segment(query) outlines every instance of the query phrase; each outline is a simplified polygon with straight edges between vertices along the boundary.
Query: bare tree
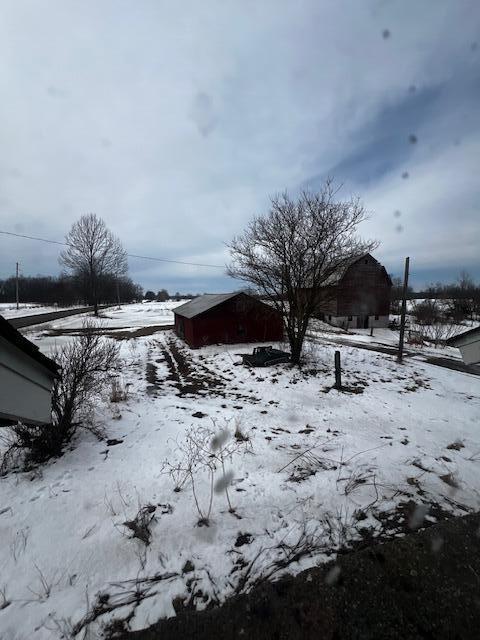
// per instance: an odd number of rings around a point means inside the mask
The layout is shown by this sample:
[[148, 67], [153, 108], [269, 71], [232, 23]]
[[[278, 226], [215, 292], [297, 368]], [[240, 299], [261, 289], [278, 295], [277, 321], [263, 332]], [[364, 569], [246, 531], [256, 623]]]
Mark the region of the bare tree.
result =
[[[403, 293], [403, 278], [396, 276], [391, 275], [392, 285], [390, 295], [391, 304], [390, 305], [390, 313], [395, 314], [400, 314], [401, 310], [401, 301]], [[409, 284], [407, 287], [407, 298], [413, 293], [413, 289]]]
[[86, 280], [95, 315], [98, 315], [98, 307], [101, 278], [108, 275], [118, 279], [127, 273], [128, 268], [127, 255], [120, 242], [106, 226], [104, 221], [94, 214], [83, 215], [73, 226], [66, 237], [67, 249], [62, 252], [59, 259], [61, 265], [65, 266], [78, 276], [82, 277]]
[[433, 343], [435, 347], [440, 346], [445, 346], [446, 341], [456, 333], [457, 329], [456, 320], [449, 306], [449, 301], [442, 299], [427, 299], [422, 302], [413, 304], [411, 314], [416, 322], [412, 327], [417, 334], [424, 341]]
[[113, 341], [106, 339], [99, 334], [97, 325], [88, 319], [84, 324], [80, 335], [57, 349], [53, 355], [60, 369], [58, 377], [55, 379], [52, 392], [52, 423], [48, 425], [25, 425], [21, 423], [6, 429], [0, 435], [6, 450], [0, 458], [0, 476], [15, 466], [35, 464], [44, 461], [53, 456], [60, 456], [65, 446], [71, 440], [80, 426], [92, 430], [92, 426], [88, 424], [89, 413], [99, 392], [112, 380], [112, 375], [118, 367], [119, 346]]
[[468, 316], [472, 321], [475, 307], [475, 298], [477, 293], [475, 283], [470, 275], [467, 271], [463, 270], [457, 279], [456, 286], [451, 287], [452, 292], [450, 302], [451, 312], [454, 318], [457, 322], [461, 322]]
[[228, 269], [229, 276], [249, 282], [281, 312], [290, 345], [293, 363], [299, 364], [304, 340], [309, 320], [318, 308], [321, 293], [330, 278], [341, 271], [351, 260], [368, 252], [377, 246], [377, 242], [360, 240], [356, 233], [358, 225], [366, 218], [366, 213], [358, 199], [337, 200], [338, 190], [329, 179], [319, 193], [303, 192], [294, 200], [287, 193], [272, 198], [270, 210], [266, 215], [254, 217], [243, 234], [235, 238], [230, 245], [232, 263]]
[[430, 298], [419, 302], [414, 302], [412, 305], [411, 315], [414, 317], [416, 324], [423, 326], [431, 325], [446, 320], [444, 310], [442, 307], [443, 301], [434, 298]]
[[112, 273], [115, 280], [116, 287], [117, 301], [118, 305], [120, 305], [120, 283], [122, 279], [128, 272], [128, 261], [127, 254], [122, 245], [120, 239], [115, 237], [112, 252], [113, 256], [115, 256], [114, 261], [114, 267]]
[[98, 325], [89, 319], [83, 322], [82, 332], [76, 339], [65, 344], [55, 351], [53, 356], [61, 370], [61, 375], [55, 379], [52, 394], [52, 400], [53, 424], [59, 432], [68, 434], [69, 430], [74, 430], [76, 424], [82, 417], [82, 412], [90, 406], [90, 400], [92, 396], [110, 382], [112, 373], [118, 366], [119, 347], [114, 341], [106, 339], [98, 332]]

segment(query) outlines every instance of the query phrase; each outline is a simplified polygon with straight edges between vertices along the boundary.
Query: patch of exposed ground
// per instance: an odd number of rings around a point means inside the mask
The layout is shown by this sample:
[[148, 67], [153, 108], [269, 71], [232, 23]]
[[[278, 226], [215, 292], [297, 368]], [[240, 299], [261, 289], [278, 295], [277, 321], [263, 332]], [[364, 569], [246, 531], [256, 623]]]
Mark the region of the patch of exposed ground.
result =
[[151, 362], [146, 362], [146, 380], [148, 384], [146, 390], [149, 395], [155, 394], [160, 388], [160, 380], [157, 374], [157, 368], [155, 364]]
[[257, 398], [239, 393], [237, 388], [228, 386], [230, 379], [227, 372], [222, 373], [210, 366], [207, 359], [186, 348], [172, 336], [168, 336], [165, 340], [156, 342], [168, 370], [166, 381], [175, 388], [179, 396], [219, 396], [224, 398], [233, 396], [238, 399], [244, 399], [250, 402], [258, 402]]

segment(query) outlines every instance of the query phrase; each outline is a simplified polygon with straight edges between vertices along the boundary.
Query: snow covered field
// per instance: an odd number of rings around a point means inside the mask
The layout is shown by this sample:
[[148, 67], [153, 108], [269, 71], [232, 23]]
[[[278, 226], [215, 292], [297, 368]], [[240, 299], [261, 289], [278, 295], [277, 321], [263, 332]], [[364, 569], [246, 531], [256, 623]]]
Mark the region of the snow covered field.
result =
[[[173, 323], [173, 316], [172, 309], [187, 301], [182, 299], [181, 301], [151, 302], [146, 302], [122, 305], [120, 309], [112, 307], [102, 312], [105, 326], [114, 328], [120, 326], [128, 325], [132, 327], [145, 326], [156, 324], [168, 324]], [[50, 306], [40, 305], [33, 303], [21, 303], [17, 311], [15, 303], [0, 303], [0, 315], [6, 318], [12, 318], [58, 311], [66, 309], [73, 309], [76, 307]], [[83, 315], [71, 319], [71, 327], [81, 327]], [[63, 323], [60, 327], [66, 327]]]
[[[390, 355], [329, 342], [329, 334], [319, 332], [306, 347], [308, 362], [300, 372], [287, 366], [252, 370], [237, 365], [239, 353], [251, 350], [245, 345], [208, 347], [192, 352], [168, 330], [133, 338], [121, 333], [122, 380], [128, 391], [127, 400], [112, 404], [107, 393], [95, 403], [96, 420], [105, 427], [108, 440], [99, 441], [89, 433], [81, 433], [71, 451], [34, 472], [13, 474], [0, 479], [0, 633], [2, 639], [81, 637], [87, 626], [96, 638], [112, 619], [128, 619], [129, 628], [139, 629], [189, 603], [201, 608], [251, 586], [261, 577], [276, 576], [285, 569], [294, 573], [325, 560], [335, 549], [367, 536], [405, 531], [408, 503], [418, 503], [412, 526], [448, 513], [461, 514], [480, 507], [480, 378], [411, 359], [399, 366]], [[158, 302], [107, 311], [104, 321], [113, 330], [167, 324]], [[234, 452], [226, 461], [226, 474], [233, 473], [227, 505], [220, 466], [215, 473], [210, 526], [200, 526], [195, 498], [204, 517], [210, 506], [210, 479], [204, 461], [224, 447]], [[82, 325], [79, 318], [69, 318], [28, 333], [47, 353], [58, 340], [67, 340]], [[189, 435], [189, 454], [206, 440], [206, 453], [190, 476], [182, 471], [190, 466], [182, 453]], [[344, 392], [333, 390], [333, 350], [341, 350]], [[133, 537], [132, 522], [140, 511], [148, 525], [145, 542]], [[217, 447], [210, 448], [212, 435], [217, 434]]]
[[[179, 301], [153, 302], [147, 302], [125, 305], [118, 309], [113, 307], [102, 312], [101, 325], [109, 329], [128, 328], [133, 330], [139, 327], [166, 325], [173, 325], [174, 321], [173, 309], [183, 304], [188, 300], [183, 300]], [[77, 321], [69, 326], [73, 327], [81, 327], [81, 321]]]
[[186, 301], [148, 302], [123, 305], [119, 308], [113, 307], [101, 311], [97, 320], [91, 313], [72, 316], [22, 329], [23, 333], [30, 339], [38, 343], [42, 350], [47, 354], [52, 351], [56, 344], [63, 342], [66, 336], [73, 336], [78, 334], [86, 320], [91, 320], [97, 323], [100, 331], [108, 336], [117, 338], [128, 337], [133, 338], [143, 334], [151, 334], [159, 327], [173, 325], [174, 321], [173, 309]]
[[[386, 328], [375, 328], [372, 337], [369, 329], [357, 329], [351, 330], [349, 334], [344, 334], [340, 337], [352, 344], [361, 344], [375, 346], [385, 346], [398, 348], [399, 336], [399, 331]], [[441, 346], [436, 347], [432, 344], [428, 344], [418, 345], [409, 343], [408, 329], [405, 334], [405, 342], [404, 346], [405, 350], [416, 354], [420, 357], [422, 355], [430, 355], [446, 357], [456, 360], [461, 361], [461, 354], [457, 348]], [[467, 330], [465, 327], [460, 327], [459, 332]]]
[[[310, 337], [331, 338], [336, 338], [351, 344], [368, 345], [375, 347], [388, 347], [397, 348], [399, 340], [399, 330], [394, 330], [387, 328], [374, 328], [372, 336], [369, 329], [363, 329], [351, 328], [348, 332], [319, 321], [313, 321], [309, 333]], [[405, 335], [405, 349], [421, 358], [421, 356], [436, 356], [449, 358], [461, 362], [461, 352], [455, 347], [439, 345], [435, 347], [433, 343], [416, 344], [409, 342], [409, 329], [407, 328]], [[465, 323], [452, 326], [449, 336], [457, 335], [480, 325], [477, 321], [466, 321]], [[422, 328], [410, 323], [409, 328], [416, 332]]]
[[15, 303], [0, 303], [0, 315], [7, 319], [52, 312], [68, 309], [72, 309], [75, 307], [53, 306], [55, 305], [48, 306], [32, 303], [20, 303], [18, 311]]

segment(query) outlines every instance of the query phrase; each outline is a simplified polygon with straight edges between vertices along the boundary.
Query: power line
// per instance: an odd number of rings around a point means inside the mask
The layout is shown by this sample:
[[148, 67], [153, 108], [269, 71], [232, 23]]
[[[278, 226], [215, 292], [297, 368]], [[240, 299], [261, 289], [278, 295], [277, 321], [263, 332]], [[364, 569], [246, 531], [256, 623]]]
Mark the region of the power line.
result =
[[167, 259], [139, 255], [133, 254], [127, 254], [129, 257], [148, 260], [179, 264], [193, 266], [204, 267], [225, 269], [225, 265], [218, 265], [201, 263], [197, 263]]
[[[175, 260], [134, 254], [126, 254], [132, 258], [148, 260], [182, 265], [224, 269], [224, 265], [218, 265]], [[59, 241], [21, 234], [0, 230], [0, 234], [38, 241], [63, 246], [72, 246], [67, 243]]]
[[48, 243], [66, 246], [68, 246], [68, 244], [63, 242], [52, 240], [31, 236], [4, 231], [0, 230], [0, 233], [6, 235], [24, 238], [34, 240], [40, 241]]

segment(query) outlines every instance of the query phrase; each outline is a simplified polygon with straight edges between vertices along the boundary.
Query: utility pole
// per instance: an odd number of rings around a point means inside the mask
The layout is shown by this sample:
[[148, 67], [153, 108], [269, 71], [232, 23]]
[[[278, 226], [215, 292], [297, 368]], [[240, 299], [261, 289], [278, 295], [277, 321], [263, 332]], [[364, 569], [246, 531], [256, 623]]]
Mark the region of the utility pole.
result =
[[20, 263], [16, 262], [16, 308], [18, 311], [19, 307], [19, 264]]
[[399, 339], [398, 360], [399, 363], [402, 363], [403, 357], [404, 338], [405, 328], [406, 304], [406, 298], [408, 286], [409, 268], [409, 256], [405, 260], [405, 268], [403, 285], [402, 298], [401, 314], [400, 333]]

